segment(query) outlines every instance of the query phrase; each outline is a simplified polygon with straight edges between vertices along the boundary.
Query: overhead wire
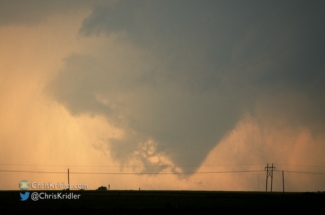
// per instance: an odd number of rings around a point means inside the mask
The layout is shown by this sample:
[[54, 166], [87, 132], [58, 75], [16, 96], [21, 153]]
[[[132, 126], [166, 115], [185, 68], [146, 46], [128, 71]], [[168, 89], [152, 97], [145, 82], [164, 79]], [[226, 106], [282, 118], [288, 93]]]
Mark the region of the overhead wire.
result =
[[[106, 174], [125, 175], [138, 175], [163, 174], [177, 174], [181, 175], [192, 174], [211, 174], [234, 173], [243, 173], [256, 172], [260, 172], [264, 170], [239, 170], [237, 171], [220, 171], [200, 172], [196, 172], [192, 173], [188, 172], [75, 172], [71, 171], [68, 173], [73, 174]], [[32, 173], [51, 174], [67, 174], [67, 172], [63, 172], [45, 171], [41, 171], [23, 170], [0, 170], [0, 172], [20, 173]]]

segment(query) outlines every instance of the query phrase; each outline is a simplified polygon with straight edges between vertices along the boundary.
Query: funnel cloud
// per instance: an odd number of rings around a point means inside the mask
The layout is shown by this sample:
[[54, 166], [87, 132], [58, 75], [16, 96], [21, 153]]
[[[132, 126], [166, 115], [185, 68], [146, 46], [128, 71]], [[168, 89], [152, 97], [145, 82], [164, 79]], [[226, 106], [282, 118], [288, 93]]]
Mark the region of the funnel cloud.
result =
[[48, 89], [53, 98], [66, 107], [72, 115], [80, 115], [84, 114], [104, 116], [108, 123], [122, 130], [124, 134], [119, 138], [107, 140], [111, 156], [123, 165], [136, 160], [145, 166], [158, 165], [161, 171], [168, 166], [174, 171], [194, 172], [223, 137], [230, 132], [246, 113], [256, 117], [260, 107], [269, 117], [282, 119], [289, 126], [305, 125], [316, 135], [324, 129], [325, 115], [325, 84], [324, 43], [325, 30], [323, 26], [324, 15], [323, 11], [324, 3], [320, 1], [187, 1], [143, 1], [134, 2], [126, 1], [119, 1], [113, 6], [97, 6], [83, 21], [79, 31], [79, 36], [91, 40], [101, 37], [102, 44], [88, 52], [70, 54], [65, 60], [65, 65], [59, 74], [48, 84]]

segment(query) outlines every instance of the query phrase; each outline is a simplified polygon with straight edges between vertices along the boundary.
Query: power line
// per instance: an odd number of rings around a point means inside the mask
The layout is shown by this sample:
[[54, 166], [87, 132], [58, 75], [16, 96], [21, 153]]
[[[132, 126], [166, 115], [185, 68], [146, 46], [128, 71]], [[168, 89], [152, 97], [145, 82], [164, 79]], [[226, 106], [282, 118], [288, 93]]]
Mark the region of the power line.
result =
[[[122, 172], [76, 172], [70, 172], [70, 174], [103, 174], [122, 175], [147, 175], [168, 174], [184, 175], [197, 174], [214, 174], [241, 173], [261, 172], [261, 170], [240, 170], [238, 171], [220, 171], [200, 172], [189, 173], [171, 172], [144, 172], [140, 173]], [[62, 172], [44, 171], [38, 171], [20, 170], [0, 170], [0, 172], [20, 173], [31, 173], [50, 174], [66, 174], [66, 172]]]
[[[70, 172], [70, 174], [119, 174], [121, 175], [126, 174], [130, 175], [131, 174], [137, 174], [141, 175], [146, 174], [185, 174], [183, 175], [190, 174], [211, 174], [242, 173], [262, 172], [264, 170], [233, 170], [231, 171], [215, 171], [195, 172], [192, 173], [188, 172], [141, 172], [135, 173], [137, 172]], [[27, 170], [0, 170], [0, 172], [9, 173], [30, 173], [51, 174], [66, 174], [66, 172], [60, 171], [47, 171]], [[325, 175], [325, 173], [323, 172], [319, 172], [301, 171], [281, 170], [275, 170], [275, 167], [273, 167], [273, 172], [280, 172], [285, 171], [286, 173], [301, 174]], [[272, 167], [270, 166], [264, 168], [269, 170], [269, 174], [271, 174]], [[266, 177], [271, 177], [271, 175], [270, 175]]]
[[325, 168], [325, 166], [314, 165], [310, 165], [296, 164], [284, 164], [274, 163], [281, 166], [295, 166], [304, 167], [308, 167], [311, 168], [309, 167], [316, 168]]
[[[216, 171], [196, 172], [191, 173], [189, 172], [137, 172], [139, 173], [133, 172], [70, 172], [70, 174], [129, 174], [127, 175], [134, 174], [213, 174], [240, 173], [262, 172], [264, 170], [233, 170], [231, 171]], [[66, 174], [66, 172], [60, 171], [47, 171], [27, 170], [0, 170], [0, 172], [11, 173], [30, 173], [51, 174]], [[286, 173], [301, 174], [325, 175], [325, 173], [323, 172], [314, 172], [300, 171], [280, 170], [274, 170], [275, 167], [273, 167], [273, 172], [280, 172], [285, 171]], [[270, 172], [271, 170], [272, 166], [269, 166], [268, 168]]]
[[[286, 173], [290, 173], [305, 174], [310, 174], [321, 175], [325, 175], [325, 173], [319, 172], [312, 172], [298, 171], [294, 171], [282, 170], [286, 172]], [[280, 170], [276, 170], [276, 172], [282, 172]]]
[[0, 170], [0, 172], [4, 172], [17, 173], [46, 173], [61, 174], [66, 174], [66, 172], [53, 172], [47, 171], [49, 172], [40, 171], [36, 171], [20, 170]]
[[121, 175], [126, 174], [132, 175], [133, 174], [137, 175], [156, 174], [175, 174], [182, 175], [199, 174], [220, 174], [237, 173], [242, 173], [257, 172], [261, 172], [261, 170], [249, 170], [247, 171], [227, 171], [209, 172], [200, 172], [188, 173], [170, 172], [158, 172], [134, 173], [93, 173], [77, 172], [71, 173], [74, 174], [123, 174]]
[[[2, 166], [6, 166], [4, 165], [11, 166], [33, 166], [42, 167], [42, 166], [46, 167], [50, 166], [65, 167], [69, 166], [70, 167], [122, 167], [119, 165], [97, 165], [99, 166], [93, 165], [48, 165], [30, 164], [0, 164]], [[206, 165], [182, 165], [177, 167], [196, 167], [213, 166], [217, 167], [228, 166], [260, 166], [264, 164], [230, 164], [218, 165], [208, 164]], [[173, 165], [171, 165], [121, 165], [124, 167], [169, 167]]]

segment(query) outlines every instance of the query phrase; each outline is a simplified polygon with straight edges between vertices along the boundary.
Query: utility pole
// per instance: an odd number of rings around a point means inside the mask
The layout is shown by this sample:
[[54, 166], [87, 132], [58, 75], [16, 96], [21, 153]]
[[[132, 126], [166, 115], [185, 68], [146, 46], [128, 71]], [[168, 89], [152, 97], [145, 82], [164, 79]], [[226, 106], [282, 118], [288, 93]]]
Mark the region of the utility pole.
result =
[[275, 167], [273, 166], [273, 162], [271, 167], [270, 165], [269, 167], [268, 163], [266, 167], [265, 166], [266, 174], [266, 191], [267, 193], [268, 185], [268, 179], [270, 176], [271, 180], [271, 191], [272, 193], [273, 178], [273, 170], [275, 170]]
[[283, 195], [285, 191], [284, 180], [284, 171], [282, 171], [282, 175], [283, 183]]
[[69, 173], [69, 168], [68, 170], [68, 190], [70, 190], [70, 186]]
[[268, 164], [267, 162], [267, 167], [265, 167], [266, 173], [266, 191], [267, 193], [268, 183], [268, 172], [269, 166], [268, 168]]

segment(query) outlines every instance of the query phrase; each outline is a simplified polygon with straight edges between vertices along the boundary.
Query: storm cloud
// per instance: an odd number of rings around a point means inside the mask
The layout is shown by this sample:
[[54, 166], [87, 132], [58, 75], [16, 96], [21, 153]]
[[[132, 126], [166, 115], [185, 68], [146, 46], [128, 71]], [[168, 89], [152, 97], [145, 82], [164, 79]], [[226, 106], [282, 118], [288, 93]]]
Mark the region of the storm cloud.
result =
[[[109, 6], [102, 5], [95, 7], [90, 15], [84, 19], [79, 32], [80, 36], [88, 39], [103, 38], [105, 42], [88, 53], [74, 53], [65, 59], [65, 64], [58, 76], [51, 81], [47, 88], [52, 97], [67, 108], [73, 116], [85, 114], [105, 116], [107, 122], [123, 131], [123, 137], [107, 140], [112, 157], [123, 164], [136, 159], [144, 165], [171, 165], [175, 172], [175, 167], [180, 167], [181, 171], [194, 172], [204, 160], [208, 154], [228, 132], [232, 130], [245, 113], [250, 113], [253, 117], [260, 106], [272, 117], [279, 117], [291, 125], [305, 125], [317, 134], [323, 130], [325, 119], [325, 84], [324, 42], [325, 30], [322, 23], [325, 18], [323, 11], [325, 4], [321, 1], [144, 1], [121, 1]], [[171, 159], [172, 164], [166, 162], [163, 158]]]

